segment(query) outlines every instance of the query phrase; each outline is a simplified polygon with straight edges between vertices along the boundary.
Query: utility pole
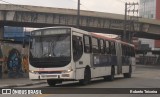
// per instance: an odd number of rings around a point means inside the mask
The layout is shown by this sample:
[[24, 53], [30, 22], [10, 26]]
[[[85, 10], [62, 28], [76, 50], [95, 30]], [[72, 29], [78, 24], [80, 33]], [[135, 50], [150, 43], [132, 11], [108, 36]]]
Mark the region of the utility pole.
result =
[[77, 28], [79, 28], [80, 24], [80, 0], [78, 0], [78, 4], [77, 13]]
[[[138, 8], [136, 11], [136, 8], [135, 10], [136, 6], [140, 5], [137, 3], [125, 3], [125, 9], [124, 24], [124, 29], [123, 34], [122, 41], [129, 42], [131, 42], [132, 38], [132, 34], [131, 36], [132, 33], [127, 31], [128, 30], [132, 30], [133, 29], [134, 31], [134, 22], [135, 24], [134, 20], [135, 22], [134, 17], [135, 12], [137, 12], [137, 16], [138, 14]], [[129, 21], [128, 18], [127, 18], [129, 14], [131, 18], [131, 15], [128, 13], [132, 12], [133, 14], [132, 13], [133, 17], [133, 21], [130, 17]], [[129, 29], [127, 29], [128, 27], [129, 25]], [[138, 16], [136, 17], [138, 18]]]
[[127, 3], [125, 3], [125, 13], [124, 22], [124, 26], [123, 39], [121, 40], [126, 41], [126, 27], [127, 15]]

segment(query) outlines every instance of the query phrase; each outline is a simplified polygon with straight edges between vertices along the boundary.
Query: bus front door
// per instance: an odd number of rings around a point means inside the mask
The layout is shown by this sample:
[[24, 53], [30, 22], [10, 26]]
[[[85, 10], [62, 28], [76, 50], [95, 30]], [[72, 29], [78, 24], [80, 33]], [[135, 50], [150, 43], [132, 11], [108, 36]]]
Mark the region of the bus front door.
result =
[[82, 67], [84, 63], [83, 62], [83, 57], [82, 59], [83, 52], [83, 48], [82, 37], [81, 36], [76, 34], [77, 35], [73, 35], [72, 39], [72, 43], [73, 57], [74, 62], [75, 66], [75, 71], [76, 69], [75, 74], [75, 78], [77, 79], [81, 79], [81, 76], [84, 76], [79, 74], [82, 74], [80, 69], [81, 67], [81, 65]]

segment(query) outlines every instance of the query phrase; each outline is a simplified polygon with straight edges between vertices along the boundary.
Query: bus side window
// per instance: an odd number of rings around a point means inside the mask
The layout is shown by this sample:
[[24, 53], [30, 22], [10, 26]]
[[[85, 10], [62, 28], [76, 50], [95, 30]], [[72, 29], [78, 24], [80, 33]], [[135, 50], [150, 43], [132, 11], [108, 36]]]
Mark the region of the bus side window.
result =
[[130, 55], [129, 54], [128, 50], [128, 46], [126, 44], [126, 56]]
[[111, 54], [113, 55], [116, 55], [115, 43], [113, 42], [111, 42], [111, 48], [110, 46], [111, 50]]
[[124, 47], [124, 56], [127, 56], [127, 52], [126, 45], [122, 46]]
[[96, 38], [92, 38], [92, 47], [93, 53], [100, 53], [99, 42], [100, 41]]
[[106, 54], [111, 54], [110, 51], [110, 46], [109, 41], [107, 41], [105, 42], [106, 46], [105, 50], [106, 48]]
[[133, 49], [133, 57], [137, 56], [136, 55], [136, 52], [134, 47]]
[[114, 55], [116, 55], [116, 45], [114, 41]]
[[91, 45], [91, 38], [88, 36], [84, 36], [84, 52], [87, 53], [91, 53], [92, 52]]
[[129, 48], [129, 56], [132, 57], [132, 49], [130, 45]]
[[125, 47], [126, 46], [122, 45], [122, 56], [125, 56]]
[[100, 48], [101, 54], [105, 54], [105, 45], [104, 40], [101, 39], [100, 42]]
[[130, 48], [131, 47], [127, 46], [127, 56], [130, 56]]
[[134, 47], [131, 47], [132, 55], [132, 57], [135, 57], [135, 51]]
[[130, 50], [129, 46], [125, 46], [127, 47], [126, 51], [127, 49], [127, 56], [130, 56]]
[[83, 49], [82, 38], [78, 36], [73, 36], [73, 57], [74, 61], [78, 61], [81, 57], [83, 53]]

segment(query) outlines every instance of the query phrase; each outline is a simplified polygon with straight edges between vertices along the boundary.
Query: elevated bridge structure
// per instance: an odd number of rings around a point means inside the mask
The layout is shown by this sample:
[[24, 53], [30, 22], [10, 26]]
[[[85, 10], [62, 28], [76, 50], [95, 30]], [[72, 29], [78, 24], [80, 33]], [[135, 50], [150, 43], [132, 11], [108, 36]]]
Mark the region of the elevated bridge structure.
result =
[[[0, 4], [0, 38], [2, 38], [4, 31], [4, 26], [8, 26], [25, 27], [34, 27], [38, 28], [41, 27], [60, 26], [71, 26], [76, 27], [77, 23], [77, 10], [69, 9], [56, 8], [44, 7], [33, 6], [21, 5]], [[79, 28], [82, 29], [93, 32], [97, 32], [111, 34], [123, 35], [124, 23], [124, 15], [115, 14], [99, 12], [89, 11], [81, 11], [80, 14], [81, 14], [80, 19], [80, 24]], [[127, 21], [127, 33], [133, 33], [133, 35], [139, 37], [143, 38], [156, 39], [160, 39], [160, 21], [151, 19], [138, 18], [140, 19], [136, 22]]]

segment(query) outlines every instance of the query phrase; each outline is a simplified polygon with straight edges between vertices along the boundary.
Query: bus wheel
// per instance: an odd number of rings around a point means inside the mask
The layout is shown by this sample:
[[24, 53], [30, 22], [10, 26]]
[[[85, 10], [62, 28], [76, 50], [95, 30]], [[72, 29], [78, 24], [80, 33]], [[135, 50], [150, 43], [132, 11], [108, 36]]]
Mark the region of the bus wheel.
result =
[[106, 81], [108, 80], [108, 76], [105, 76], [103, 77], [105, 82]]
[[81, 83], [79, 84], [85, 85], [90, 83], [91, 77], [91, 72], [89, 67], [86, 67], [84, 73], [84, 79], [83, 79], [79, 81]]
[[113, 81], [114, 80], [115, 70], [115, 69], [112, 65], [111, 72], [111, 76], [110, 74], [107, 78], [108, 81]]
[[129, 67], [129, 72], [127, 73], [122, 74], [124, 75], [124, 78], [131, 78], [132, 70], [131, 64]]
[[48, 85], [52, 87], [56, 85], [57, 81], [51, 79], [47, 79], [47, 81]]

